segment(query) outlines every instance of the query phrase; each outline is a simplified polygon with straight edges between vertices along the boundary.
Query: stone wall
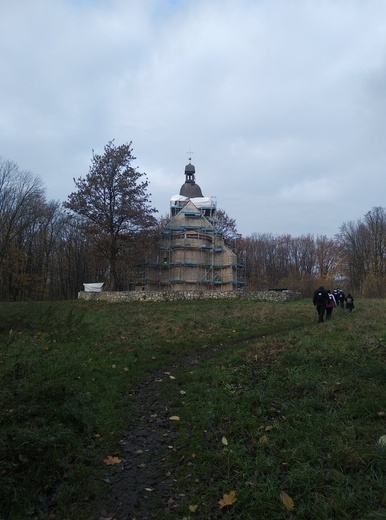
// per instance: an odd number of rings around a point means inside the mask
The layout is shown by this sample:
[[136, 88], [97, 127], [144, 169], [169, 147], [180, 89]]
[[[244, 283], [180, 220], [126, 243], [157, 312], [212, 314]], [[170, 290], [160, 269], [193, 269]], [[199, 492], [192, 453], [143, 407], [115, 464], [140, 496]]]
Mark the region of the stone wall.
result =
[[127, 302], [134, 301], [147, 301], [151, 302], [184, 300], [233, 299], [258, 300], [263, 301], [286, 301], [301, 298], [300, 293], [282, 291], [253, 291], [249, 292], [245, 291], [219, 292], [201, 291], [178, 291], [172, 292], [168, 291], [162, 292], [133, 291], [111, 292], [106, 291], [100, 292], [86, 292], [82, 291], [78, 293], [78, 298], [89, 301]]

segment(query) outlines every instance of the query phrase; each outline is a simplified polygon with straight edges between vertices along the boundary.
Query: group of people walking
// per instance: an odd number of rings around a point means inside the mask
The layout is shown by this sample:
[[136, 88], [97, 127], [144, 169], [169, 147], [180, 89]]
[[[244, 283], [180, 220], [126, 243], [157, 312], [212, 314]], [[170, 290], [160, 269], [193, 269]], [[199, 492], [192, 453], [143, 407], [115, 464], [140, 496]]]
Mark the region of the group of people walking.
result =
[[339, 307], [342, 309], [346, 308], [350, 314], [354, 307], [354, 300], [352, 294], [348, 292], [347, 297], [340, 288], [335, 288], [331, 294], [331, 290], [326, 290], [322, 285], [314, 292], [313, 303], [316, 308], [318, 315], [318, 323], [324, 323], [324, 316], [326, 316], [326, 320], [330, 320], [331, 318], [334, 307]]

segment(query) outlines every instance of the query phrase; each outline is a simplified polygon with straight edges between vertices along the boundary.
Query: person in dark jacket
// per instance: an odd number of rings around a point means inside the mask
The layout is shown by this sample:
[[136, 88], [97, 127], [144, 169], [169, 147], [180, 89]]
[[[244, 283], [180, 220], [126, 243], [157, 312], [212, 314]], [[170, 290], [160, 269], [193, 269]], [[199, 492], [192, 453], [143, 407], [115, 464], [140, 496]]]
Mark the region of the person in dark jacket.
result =
[[325, 290], [323, 286], [320, 286], [319, 289], [315, 290], [313, 298], [313, 303], [316, 308], [318, 315], [318, 320], [319, 324], [324, 322], [324, 317], [326, 309], [326, 305], [328, 298], [328, 294], [326, 290]]
[[346, 303], [346, 308], [348, 311], [348, 313], [352, 313], [352, 311], [354, 308], [354, 300], [352, 295], [350, 294], [352, 293], [348, 293], [345, 299]]
[[343, 291], [341, 290], [339, 290], [339, 301], [341, 309], [344, 309], [345, 295]]

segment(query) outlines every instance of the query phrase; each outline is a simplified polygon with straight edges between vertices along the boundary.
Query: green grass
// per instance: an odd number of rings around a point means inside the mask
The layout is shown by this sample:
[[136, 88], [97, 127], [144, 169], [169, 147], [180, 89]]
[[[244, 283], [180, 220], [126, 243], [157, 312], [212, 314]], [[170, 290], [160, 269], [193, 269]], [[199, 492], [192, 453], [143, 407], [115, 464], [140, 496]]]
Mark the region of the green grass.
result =
[[[337, 308], [330, 323], [319, 324], [312, 304], [307, 300], [284, 303], [206, 301], [108, 304], [100, 302], [14, 303], [0, 305], [0, 400], [1, 418], [0, 441], [0, 519], [44, 518], [51, 500], [57, 519], [90, 519], [96, 497], [104, 493], [103, 458], [110, 454], [119, 455], [119, 434], [131, 417], [131, 389], [153, 372], [169, 366], [175, 360], [215, 345], [232, 345], [196, 366], [173, 370], [174, 380], [165, 379], [160, 389], [172, 404], [171, 414], [182, 418], [173, 425], [178, 433], [174, 465], [178, 482], [177, 493], [185, 497], [174, 513], [165, 513], [163, 518], [255, 518], [340, 519], [386, 519], [386, 451], [376, 443], [386, 432], [386, 341], [386, 300], [363, 300], [351, 316]], [[225, 511], [219, 508], [218, 501], [233, 489], [238, 500]], [[283, 490], [294, 500], [295, 511], [287, 511], [279, 498]], [[198, 505], [196, 513], [189, 512], [189, 505]]]

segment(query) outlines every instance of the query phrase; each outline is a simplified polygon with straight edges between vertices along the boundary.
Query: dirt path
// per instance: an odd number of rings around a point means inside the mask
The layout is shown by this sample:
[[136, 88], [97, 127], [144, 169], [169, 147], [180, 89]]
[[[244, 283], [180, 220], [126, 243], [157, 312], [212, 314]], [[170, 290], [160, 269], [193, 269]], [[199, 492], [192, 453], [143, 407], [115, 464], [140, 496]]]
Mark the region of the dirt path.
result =
[[[153, 374], [143, 383], [137, 386], [132, 393], [135, 398], [133, 408], [134, 420], [122, 437], [119, 457], [122, 462], [114, 466], [108, 466], [105, 471], [105, 479], [109, 484], [108, 503], [98, 509], [95, 520], [142, 520], [159, 519], [160, 515], [153, 511], [173, 512], [178, 508], [184, 497], [175, 494], [175, 467], [170, 460], [172, 452], [178, 451], [175, 441], [178, 430], [169, 418], [172, 413], [168, 413], [170, 402], [160, 390], [160, 383], [169, 376], [165, 375], [178, 369], [196, 365], [222, 351], [248, 344], [265, 336], [260, 336], [229, 344], [206, 348], [202, 351], [175, 361], [172, 365]], [[303, 328], [305, 324], [300, 324], [287, 330], [279, 330], [279, 334], [292, 331], [297, 328]]]
[[169, 403], [159, 390], [163, 380], [169, 376], [164, 374], [180, 368], [193, 366], [214, 355], [220, 350], [249, 342], [244, 341], [233, 345], [224, 345], [207, 349], [203, 351], [176, 361], [173, 365], [154, 374], [145, 382], [137, 386], [132, 393], [135, 397], [133, 411], [135, 419], [129, 428], [123, 435], [120, 442], [121, 446], [119, 457], [122, 463], [106, 467], [104, 477], [109, 484], [108, 503], [98, 509], [95, 518], [99, 520], [145, 520], [159, 518], [158, 513], [148, 513], [148, 504], [153, 512], [158, 509], [164, 512], [176, 510], [184, 497], [175, 495], [175, 485], [174, 468], [171, 463], [170, 458], [172, 452], [178, 451], [175, 441], [177, 430], [174, 423], [168, 417]]

